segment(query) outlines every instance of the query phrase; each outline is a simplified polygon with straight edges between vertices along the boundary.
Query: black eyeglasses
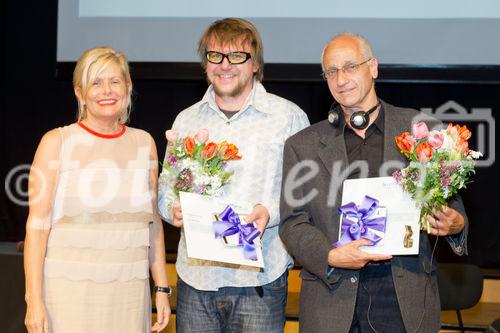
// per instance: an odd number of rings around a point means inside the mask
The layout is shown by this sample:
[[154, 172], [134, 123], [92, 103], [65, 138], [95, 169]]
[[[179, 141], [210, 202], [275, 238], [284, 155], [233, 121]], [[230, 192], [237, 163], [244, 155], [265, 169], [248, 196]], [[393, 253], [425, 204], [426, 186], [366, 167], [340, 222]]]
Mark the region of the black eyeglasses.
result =
[[247, 52], [240, 51], [227, 53], [223, 53], [215, 51], [207, 51], [205, 55], [206, 55], [206, 59], [211, 63], [215, 64], [219, 64], [223, 62], [224, 58], [227, 58], [229, 63], [232, 64], [240, 64], [244, 63], [249, 59], [251, 58], [251, 54]]
[[322, 73], [322, 77], [326, 80], [329, 78], [335, 78], [338, 76], [338, 72], [341, 71], [346, 75], [352, 75], [356, 73], [359, 69], [360, 66], [366, 63], [371, 60], [373, 59], [371, 58], [368, 59], [358, 64], [348, 64], [340, 68], [333, 67], [329, 68]]

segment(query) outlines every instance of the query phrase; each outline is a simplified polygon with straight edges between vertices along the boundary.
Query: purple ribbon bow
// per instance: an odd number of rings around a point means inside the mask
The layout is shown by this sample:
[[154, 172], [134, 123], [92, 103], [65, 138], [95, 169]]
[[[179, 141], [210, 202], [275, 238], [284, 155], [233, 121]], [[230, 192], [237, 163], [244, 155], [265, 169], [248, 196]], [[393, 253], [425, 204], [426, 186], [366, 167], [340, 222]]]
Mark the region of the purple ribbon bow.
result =
[[217, 238], [239, 234], [239, 245], [243, 247], [245, 259], [257, 260], [257, 256], [253, 240], [260, 235], [260, 231], [250, 223], [246, 224], [242, 224], [238, 215], [229, 205], [218, 215], [219, 221], [214, 222], [215, 232], [215, 237]]
[[333, 244], [333, 247], [339, 247], [357, 239], [364, 238], [371, 241], [370, 245], [374, 245], [379, 242], [382, 238], [373, 232], [373, 230], [384, 232], [385, 230], [386, 217], [370, 218], [371, 215], [375, 212], [379, 205], [379, 201], [369, 196], [364, 196], [362, 203], [358, 206], [352, 202], [342, 206], [338, 210], [340, 214], [343, 214], [341, 229], [341, 236], [340, 240]]

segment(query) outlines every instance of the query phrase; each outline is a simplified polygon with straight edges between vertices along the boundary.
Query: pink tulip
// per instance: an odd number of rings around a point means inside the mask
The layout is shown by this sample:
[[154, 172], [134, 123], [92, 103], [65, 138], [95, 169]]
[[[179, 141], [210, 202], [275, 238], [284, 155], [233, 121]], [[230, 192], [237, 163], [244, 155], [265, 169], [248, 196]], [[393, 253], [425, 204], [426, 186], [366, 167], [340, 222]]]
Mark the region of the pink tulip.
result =
[[429, 131], [427, 126], [424, 122], [420, 122], [415, 124], [412, 126], [412, 133], [416, 140], [420, 140], [426, 137], [429, 133]]
[[170, 129], [166, 131], [165, 134], [167, 141], [172, 142], [176, 141], [178, 137], [178, 136], [175, 130], [171, 129]]
[[437, 149], [441, 147], [444, 141], [444, 135], [441, 133], [437, 131], [433, 131], [429, 133], [428, 140], [429, 144], [435, 149]]
[[202, 130], [201, 128], [195, 136], [195, 140], [199, 143], [205, 143], [208, 139], [209, 134], [207, 129], [203, 128]]

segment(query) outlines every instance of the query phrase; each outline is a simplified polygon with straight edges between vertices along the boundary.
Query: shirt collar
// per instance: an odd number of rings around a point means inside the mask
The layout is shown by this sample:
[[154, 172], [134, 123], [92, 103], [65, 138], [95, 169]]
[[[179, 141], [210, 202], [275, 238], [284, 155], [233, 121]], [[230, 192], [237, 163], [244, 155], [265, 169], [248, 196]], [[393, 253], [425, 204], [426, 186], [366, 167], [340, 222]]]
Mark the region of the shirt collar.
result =
[[378, 115], [374, 122], [375, 126], [382, 132], [384, 131], [384, 127], [385, 115], [384, 105], [379, 101], [380, 105]]
[[[266, 97], [267, 92], [262, 84], [254, 78], [253, 87], [251, 91], [241, 109], [238, 113], [239, 114], [246, 112], [249, 109], [253, 109], [259, 112], [267, 114], [272, 114], [276, 111], [269, 107], [269, 104]], [[215, 93], [212, 85], [210, 85], [204, 95], [201, 101], [201, 108], [207, 104], [210, 108], [214, 110], [222, 113], [219, 108], [215, 101]]]

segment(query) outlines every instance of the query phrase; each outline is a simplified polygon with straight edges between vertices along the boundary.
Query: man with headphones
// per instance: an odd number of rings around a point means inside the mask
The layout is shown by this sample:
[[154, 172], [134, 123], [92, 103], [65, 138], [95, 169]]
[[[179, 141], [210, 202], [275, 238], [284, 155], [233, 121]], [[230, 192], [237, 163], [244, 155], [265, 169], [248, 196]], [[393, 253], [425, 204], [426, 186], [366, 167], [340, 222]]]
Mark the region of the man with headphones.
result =
[[[338, 240], [340, 217], [338, 211], [342, 195], [342, 182], [347, 178], [389, 176], [388, 164], [406, 163], [394, 144], [394, 137], [411, 126], [419, 112], [415, 110], [395, 107], [377, 98], [374, 82], [378, 75], [378, 64], [366, 39], [360, 35], [345, 33], [336, 36], [326, 44], [322, 56], [323, 75], [336, 102], [330, 110], [328, 119], [303, 130], [287, 140], [284, 150], [284, 163], [280, 213], [280, 235], [288, 250], [303, 267], [299, 317], [301, 332], [438, 332], [440, 327], [440, 308], [436, 274], [429, 239], [421, 234], [418, 256], [394, 256], [369, 254], [358, 248], [371, 242], [363, 238], [335, 248], [331, 245]], [[459, 255], [466, 254], [467, 218], [460, 198], [456, 197], [442, 211], [436, 212], [430, 220], [433, 235], [445, 236], [453, 251]], [[362, 163], [368, 168], [351, 167]], [[379, 170], [387, 170], [382, 175]]]

